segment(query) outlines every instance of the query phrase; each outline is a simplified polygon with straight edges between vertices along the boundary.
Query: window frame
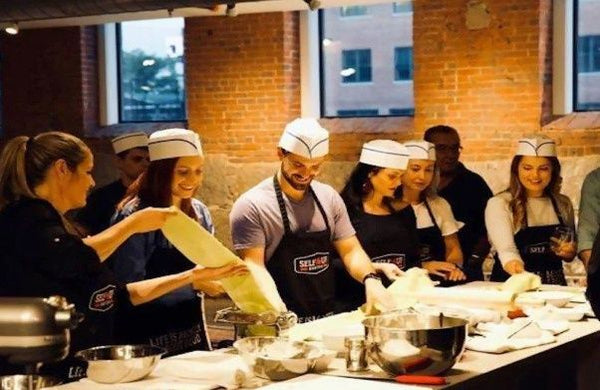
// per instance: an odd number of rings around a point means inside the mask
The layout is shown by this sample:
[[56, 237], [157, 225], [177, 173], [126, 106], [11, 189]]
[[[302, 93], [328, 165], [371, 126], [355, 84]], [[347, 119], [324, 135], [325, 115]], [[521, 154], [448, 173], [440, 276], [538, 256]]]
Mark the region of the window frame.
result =
[[[413, 47], [399, 46], [395, 46], [394, 49], [394, 83], [399, 83], [414, 82], [414, 64]], [[409, 72], [410, 78], [401, 79], [397, 79], [396, 77], [397, 67], [397, 54], [399, 49], [409, 49], [410, 51], [410, 65]]]
[[[371, 48], [361, 48], [359, 49], [343, 49], [341, 52], [342, 66], [342, 70], [347, 69], [344, 66], [344, 54], [353, 53], [356, 66], [353, 68], [357, 71], [355, 73], [347, 77], [341, 75], [341, 84], [345, 86], [350, 85], [358, 85], [373, 84], [373, 74], [372, 57], [372, 53]], [[363, 52], [368, 52], [369, 66], [369, 80], [344, 81], [351, 76], [356, 75], [362, 75], [362, 72], [358, 72], [361, 68], [360, 58]]]

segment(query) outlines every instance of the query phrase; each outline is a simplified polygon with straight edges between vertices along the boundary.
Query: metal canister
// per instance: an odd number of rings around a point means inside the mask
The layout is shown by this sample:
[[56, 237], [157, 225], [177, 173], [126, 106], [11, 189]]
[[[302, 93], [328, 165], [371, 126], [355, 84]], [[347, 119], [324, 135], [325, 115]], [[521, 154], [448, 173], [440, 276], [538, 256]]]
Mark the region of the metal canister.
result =
[[345, 338], [344, 342], [346, 353], [345, 352], [346, 366], [346, 370], [349, 372], [363, 371], [368, 369], [367, 355], [366, 340], [361, 336], [353, 336]]

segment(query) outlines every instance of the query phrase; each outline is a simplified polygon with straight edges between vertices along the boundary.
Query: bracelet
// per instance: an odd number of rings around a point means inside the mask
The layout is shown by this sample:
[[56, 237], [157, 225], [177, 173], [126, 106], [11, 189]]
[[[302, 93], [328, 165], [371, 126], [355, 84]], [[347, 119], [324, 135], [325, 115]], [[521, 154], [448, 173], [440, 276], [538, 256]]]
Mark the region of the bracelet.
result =
[[366, 280], [369, 279], [375, 279], [379, 281], [381, 281], [381, 277], [375, 273], [372, 272], [367, 274], [363, 277], [362, 283], [365, 284]]

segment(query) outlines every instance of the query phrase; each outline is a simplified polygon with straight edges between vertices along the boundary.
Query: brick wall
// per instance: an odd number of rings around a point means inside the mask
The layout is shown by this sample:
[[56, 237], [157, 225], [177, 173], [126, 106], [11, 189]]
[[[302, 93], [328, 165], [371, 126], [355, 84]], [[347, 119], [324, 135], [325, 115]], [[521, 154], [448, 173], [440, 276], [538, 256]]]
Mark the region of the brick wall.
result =
[[80, 135], [83, 127], [83, 113], [81, 51], [81, 28], [77, 27], [66, 28], [23, 30], [14, 36], [0, 34], [0, 50], [2, 54], [1, 73], [2, 102], [4, 135], [8, 137], [23, 134], [34, 134], [42, 131], [62, 129]]
[[445, 123], [459, 128], [465, 145], [465, 157], [469, 159], [504, 159], [512, 152], [514, 140], [523, 134], [539, 130], [541, 114], [541, 81], [539, 44], [540, 30], [540, 7], [538, 1], [527, 0], [486, 1], [491, 20], [488, 28], [477, 30], [468, 30], [465, 25], [466, 11], [469, 2], [465, 0], [431, 1], [420, 0], [414, 3], [414, 43], [415, 127], [419, 133], [431, 125]]
[[99, 101], [98, 88], [98, 62], [97, 39], [97, 29], [95, 26], [81, 27], [80, 41], [81, 53], [80, 57], [81, 65], [81, 79], [82, 77], [81, 87], [83, 118], [83, 130], [85, 134], [93, 133], [98, 127], [98, 105]]
[[275, 158], [274, 146], [285, 123], [300, 115], [298, 17], [297, 13], [271, 13], [239, 16], [235, 18], [219, 17], [186, 19], [185, 32], [186, 80], [189, 127], [201, 133], [206, 153], [223, 153], [229, 156], [232, 163], [258, 162]]

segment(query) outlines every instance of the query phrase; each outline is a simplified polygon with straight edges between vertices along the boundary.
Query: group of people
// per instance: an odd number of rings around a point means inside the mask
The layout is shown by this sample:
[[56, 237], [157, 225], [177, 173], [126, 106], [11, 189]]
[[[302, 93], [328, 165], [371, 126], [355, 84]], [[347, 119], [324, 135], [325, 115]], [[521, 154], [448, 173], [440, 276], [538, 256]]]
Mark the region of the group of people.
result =
[[[574, 229], [573, 208], [568, 198], [560, 193], [561, 177], [555, 142], [542, 136], [520, 139], [511, 166], [509, 189], [495, 196], [482, 178], [459, 162], [461, 147], [459, 134], [453, 127], [437, 126], [427, 129], [423, 139], [402, 143], [391, 140], [374, 140], [363, 144], [360, 156], [341, 193], [315, 179], [329, 154], [329, 133], [315, 119], [297, 119], [286, 125], [277, 148], [280, 165], [276, 172], [240, 196], [231, 209], [230, 222], [234, 248], [243, 260], [253, 262], [268, 269], [286, 306], [304, 322], [353, 309], [365, 303], [368, 313], [375, 307], [392, 309], [394, 300], [384, 287], [410, 267], [422, 267], [443, 286], [483, 279], [482, 264], [492, 248], [496, 258], [491, 280], [501, 281], [524, 270], [539, 274], [544, 283], [566, 284], [561, 262], [573, 260], [577, 252], [576, 241], [560, 241], [553, 237], [556, 227]], [[209, 269], [195, 265], [167, 241], [160, 229], [177, 208], [214, 234], [214, 228], [208, 208], [194, 196], [202, 182], [204, 159], [198, 133], [182, 129], [159, 130], [148, 137], [140, 132], [113, 139], [120, 179], [87, 195], [92, 186], [93, 154], [80, 139], [62, 132], [46, 132], [33, 137], [15, 137], [4, 147], [0, 159], [0, 233], [0, 296], [37, 296], [64, 295], [86, 318], [72, 334], [71, 351], [109, 343], [146, 343], [163, 347], [171, 354], [210, 348], [204, 320], [203, 297], [224, 294], [219, 279], [249, 272], [242, 264]], [[67, 379], [75, 379], [83, 372], [82, 363], [70, 358], [47, 368]], [[578, 251], [590, 251], [596, 234], [585, 246]], [[9, 362], [0, 362], [0, 370], [9, 368]]]

